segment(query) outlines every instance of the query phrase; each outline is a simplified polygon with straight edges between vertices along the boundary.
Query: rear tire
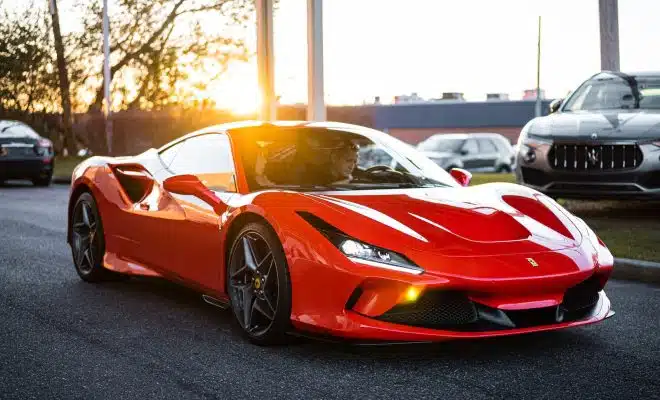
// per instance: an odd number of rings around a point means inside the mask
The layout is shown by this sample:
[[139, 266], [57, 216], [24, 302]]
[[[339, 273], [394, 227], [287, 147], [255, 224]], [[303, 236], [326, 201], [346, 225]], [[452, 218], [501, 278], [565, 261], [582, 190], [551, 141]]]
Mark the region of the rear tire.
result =
[[44, 177], [38, 177], [33, 179], [32, 181], [35, 186], [42, 187], [48, 187], [51, 183], [52, 179], [52, 175], [49, 174], [48, 176]]
[[253, 343], [260, 345], [273, 345], [286, 343], [289, 339], [287, 334], [291, 328], [290, 316], [291, 312], [291, 286], [287, 263], [282, 246], [275, 232], [266, 223], [252, 222], [243, 227], [236, 236], [229, 255], [226, 271], [226, 284], [231, 306], [235, 319], [245, 336]]
[[511, 167], [508, 165], [503, 164], [503, 165], [498, 166], [496, 170], [496, 173], [511, 173], [512, 171]]
[[76, 201], [71, 216], [71, 236], [70, 240], [73, 259], [76, 271], [81, 279], [87, 282], [98, 282], [122, 279], [123, 275], [117, 273], [109, 270], [103, 267], [103, 257], [105, 254], [105, 244], [103, 226], [96, 202], [91, 193], [85, 192], [80, 195]]

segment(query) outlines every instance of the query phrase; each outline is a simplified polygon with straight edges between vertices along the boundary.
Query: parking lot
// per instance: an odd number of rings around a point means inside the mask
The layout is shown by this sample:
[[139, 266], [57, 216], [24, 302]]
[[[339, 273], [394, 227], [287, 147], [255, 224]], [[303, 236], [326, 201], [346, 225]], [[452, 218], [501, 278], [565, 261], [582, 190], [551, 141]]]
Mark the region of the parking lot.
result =
[[349, 398], [404, 397], [409, 398], [660, 398], [660, 335], [660, 288], [634, 282], [611, 281], [606, 289], [617, 315], [599, 324], [556, 332], [468, 342], [380, 347], [355, 347], [301, 340], [284, 347], [262, 348], [246, 343], [233, 325], [230, 314], [205, 304], [196, 293], [156, 279], [134, 279], [120, 283], [93, 285], [81, 282], [74, 270], [65, 237], [66, 207], [69, 187], [61, 185], [41, 189], [19, 183], [0, 188], [0, 295], [2, 323], [0, 327], [0, 391], [2, 398], [178, 398]]

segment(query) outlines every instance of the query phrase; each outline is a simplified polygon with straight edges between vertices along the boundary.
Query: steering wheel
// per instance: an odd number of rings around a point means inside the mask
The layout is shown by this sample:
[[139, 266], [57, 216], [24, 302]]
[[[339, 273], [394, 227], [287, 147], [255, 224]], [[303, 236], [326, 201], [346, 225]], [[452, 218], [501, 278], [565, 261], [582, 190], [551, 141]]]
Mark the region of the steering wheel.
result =
[[376, 165], [365, 170], [366, 173], [371, 173], [383, 171], [397, 172], [389, 166], [383, 165]]

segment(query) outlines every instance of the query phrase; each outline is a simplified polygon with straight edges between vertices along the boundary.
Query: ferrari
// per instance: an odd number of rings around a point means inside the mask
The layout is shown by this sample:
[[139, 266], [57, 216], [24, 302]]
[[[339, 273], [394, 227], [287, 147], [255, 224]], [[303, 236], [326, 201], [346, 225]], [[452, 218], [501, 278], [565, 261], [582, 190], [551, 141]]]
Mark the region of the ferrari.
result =
[[573, 327], [599, 322], [614, 314], [604, 288], [613, 270], [613, 255], [588, 225], [552, 199], [531, 188], [505, 182], [470, 185], [471, 173], [457, 168], [447, 172], [411, 146], [383, 132], [356, 125], [326, 122], [268, 122], [250, 121], [212, 126], [186, 135], [159, 148], [128, 157], [90, 157], [74, 168], [70, 192], [67, 239], [78, 276], [87, 283], [139, 276], [160, 277], [193, 288], [210, 304], [230, 310], [243, 336], [259, 345], [284, 343], [293, 334], [365, 343], [423, 342], [511, 335]]

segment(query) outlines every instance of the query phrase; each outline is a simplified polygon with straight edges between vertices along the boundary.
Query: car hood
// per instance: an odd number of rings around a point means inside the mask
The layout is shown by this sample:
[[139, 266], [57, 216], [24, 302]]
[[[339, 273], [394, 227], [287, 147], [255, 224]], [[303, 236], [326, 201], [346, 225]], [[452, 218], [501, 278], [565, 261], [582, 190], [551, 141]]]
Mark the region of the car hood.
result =
[[597, 140], [622, 140], [655, 139], [660, 138], [660, 112], [652, 110], [605, 110], [596, 112], [567, 112], [554, 114], [534, 120], [528, 133], [540, 136], [546, 136], [550, 139], [562, 139], [566, 138], [582, 140], [594, 140], [593, 134], [597, 134]]
[[544, 195], [519, 185], [495, 183], [466, 188], [445, 188], [314, 193], [304, 194], [330, 206], [335, 212], [324, 212], [319, 217], [349, 235], [371, 244], [403, 252], [407, 249], [432, 252], [447, 256], [476, 256], [544, 252], [572, 248], [580, 245], [583, 237], [569, 214], [558, 204]]

